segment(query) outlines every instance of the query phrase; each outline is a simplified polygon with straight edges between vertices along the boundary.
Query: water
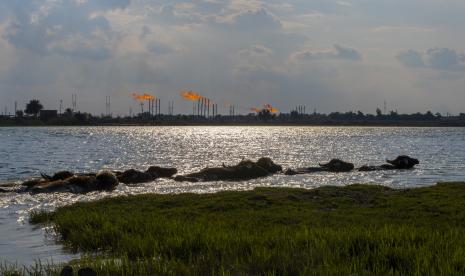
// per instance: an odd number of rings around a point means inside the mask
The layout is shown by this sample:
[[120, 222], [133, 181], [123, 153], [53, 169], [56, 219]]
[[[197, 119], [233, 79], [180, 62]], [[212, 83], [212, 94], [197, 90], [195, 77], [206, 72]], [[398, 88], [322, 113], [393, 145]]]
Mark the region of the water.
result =
[[60, 170], [71, 170], [77, 172], [89, 172], [107, 168], [122, 170], [129, 168], [146, 169], [149, 165], [176, 166], [181, 174], [192, 172], [207, 167], [234, 164], [244, 158], [257, 159], [263, 156], [268, 156], [285, 167], [308, 167], [335, 157], [355, 163], [356, 167], [367, 164], [382, 164], [386, 158], [394, 158], [402, 153], [420, 159], [420, 165], [414, 171], [390, 171], [339, 173], [319, 173], [291, 176], [277, 175], [252, 181], [234, 182], [179, 183], [166, 179], [130, 187], [121, 184], [113, 193], [91, 193], [86, 195], [58, 194], [28, 195], [0, 194], [0, 261], [17, 262], [21, 264], [31, 264], [37, 259], [58, 262], [69, 260], [76, 256], [65, 250], [55, 242], [56, 238], [51, 231], [27, 223], [29, 211], [37, 209], [49, 209], [79, 201], [93, 200], [107, 196], [153, 192], [159, 193], [208, 192], [251, 189], [258, 186], [298, 187], [311, 188], [323, 185], [341, 185], [373, 182], [396, 188], [416, 187], [433, 184], [439, 181], [465, 181], [465, 128], [379, 128], [357, 127], [49, 127], [45, 128], [0, 128], [0, 182], [16, 181], [45, 172], [51, 174]]

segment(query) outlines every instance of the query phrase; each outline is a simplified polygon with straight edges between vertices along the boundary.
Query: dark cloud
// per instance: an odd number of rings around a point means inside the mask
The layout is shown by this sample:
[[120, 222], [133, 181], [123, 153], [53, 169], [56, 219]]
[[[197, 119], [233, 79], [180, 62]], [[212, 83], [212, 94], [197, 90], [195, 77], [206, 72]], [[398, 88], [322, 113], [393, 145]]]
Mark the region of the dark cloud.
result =
[[404, 65], [407, 67], [416, 68], [422, 67], [429, 68], [436, 70], [451, 71], [465, 71], [465, 56], [462, 54], [458, 54], [455, 49], [443, 48], [439, 48], [430, 48], [424, 53], [410, 49], [412, 50], [401, 52], [397, 55], [397, 59]]
[[300, 51], [295, 53], [291, 55], [292, 60], [296, 61], [315, 60], [336, 59], [357, 61], [362, 60], [362, 56], [358, 50], [351, 48], [341, 46], [337, 44], [333, 46], [333, 49], [323, 50], [308, 50]]
[[396, 57], [401, 63], [408, 67], [424, 67], [425, 65], [424, 60], [423, 62], [422, 54], [414, 50], [407, 50], [409, 51], [404, 51], [399, 53]]
[[427, 56], [428, 62], [432, 68], [440, 70], [465, 70], [465, 64], [463, 64], [460, 57], [455, 50], [446, 48], [432, 48], [427, 51]]
[[336, 44], [335, 46], [334, 44], [334, 48], [336, 51], [334, 57], [338, 59], [356, 60], [360, 60], [362, 59], [362, 55], [355, 49], [341, 46]]

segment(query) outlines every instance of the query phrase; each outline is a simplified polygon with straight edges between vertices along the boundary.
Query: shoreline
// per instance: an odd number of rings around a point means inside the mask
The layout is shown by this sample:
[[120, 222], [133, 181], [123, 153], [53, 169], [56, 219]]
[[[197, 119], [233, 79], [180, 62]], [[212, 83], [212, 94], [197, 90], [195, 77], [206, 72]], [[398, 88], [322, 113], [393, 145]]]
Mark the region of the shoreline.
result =
[[358, 123], [348, 122], [314, 123], [298, 123], [300, 122], [292, 123], [262, 122], [258, 123], [240, 122], [180, 122], [176, 123], [170, 122], [156, 122], [154, 123], [116, 123], [100, 124], [102, 123], [94, 124], [44, 124], [0, 124], [0, 128], [31, 127], [166, 127], [185, 126], [196, 127], [211, 126], [218, 127], [216, 126], [233, 127], [261, 127], [265, 126], [272, 127], [388, 127], [435, 127], [439, 128], [456, 127], [458, 128], [465, 127], [465, 122], [452, 122], [442, 123], [420, 122], [405, 122], [401, 123], [397, 122], [370, 122]]

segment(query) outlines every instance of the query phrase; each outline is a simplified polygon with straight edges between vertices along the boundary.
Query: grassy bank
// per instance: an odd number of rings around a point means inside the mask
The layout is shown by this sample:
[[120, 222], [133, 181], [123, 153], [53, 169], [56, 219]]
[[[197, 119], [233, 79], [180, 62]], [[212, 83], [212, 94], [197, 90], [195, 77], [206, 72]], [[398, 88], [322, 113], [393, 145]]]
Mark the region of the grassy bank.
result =
[[148, 195], [127, 196], [77, 204], [61, 208], [52, 213], [42, 212], [31, 214], [31, 223], [53, 224], [67, 247], [92, 254], [97, 253], [97, 257], [78, 261], [76, 265], [89, 265], [104, 274], [190, 274], [205, 275], [231, 274], [235, 275], [256, 274], [350, 274], [354, 273], [395, 274], [465, 274], [465, 183], [444, 183], [431, 187], [403, 190], [396, 190], [374, 185], [353, 185], [345, 187], [323, 187], [313, 190], [278, 188], [261, 188], [244, 192], [224, 192], [213, 194]]

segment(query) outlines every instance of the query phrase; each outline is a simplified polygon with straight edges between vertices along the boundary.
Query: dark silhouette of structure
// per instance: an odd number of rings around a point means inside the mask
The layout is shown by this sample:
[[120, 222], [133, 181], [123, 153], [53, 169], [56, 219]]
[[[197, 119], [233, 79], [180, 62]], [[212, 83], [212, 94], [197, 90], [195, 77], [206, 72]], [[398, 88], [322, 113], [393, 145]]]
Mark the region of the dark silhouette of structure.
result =
[[58, 118], [58, 111], [56, 110], [41, 110], [39, 114], [39, 119], [43, 121], [49, 121], [49, 120]]
[[26, 106], [25, 113], [29, 115], [33, 115], [36, 117], [38, 116], [39, 112], [43, 109], [43, 105], [41, 104], [39, 100], [35, 99], [32, 99]]

